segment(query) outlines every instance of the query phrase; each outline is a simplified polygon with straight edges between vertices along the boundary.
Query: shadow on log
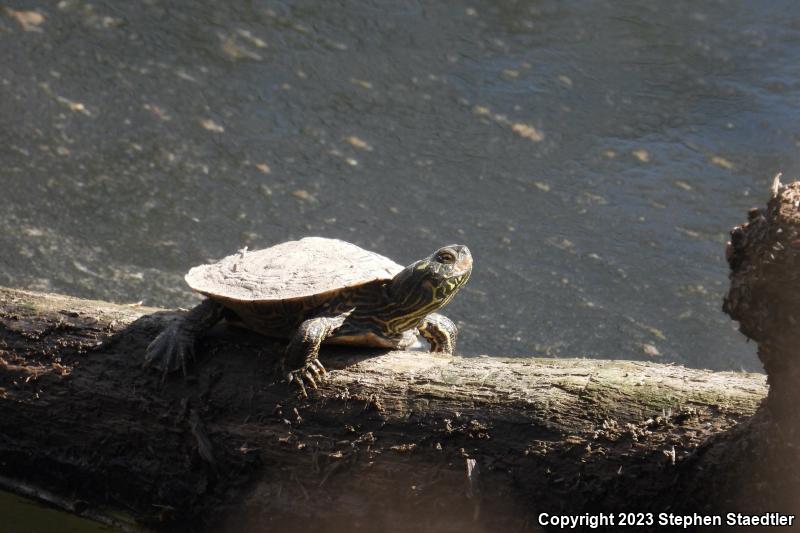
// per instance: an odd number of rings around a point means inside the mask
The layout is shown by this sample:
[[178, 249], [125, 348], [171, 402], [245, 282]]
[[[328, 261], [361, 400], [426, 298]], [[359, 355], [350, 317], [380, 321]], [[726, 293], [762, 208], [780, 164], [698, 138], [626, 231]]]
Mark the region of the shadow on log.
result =
[[[193, 376], [160, 381], [160, 376], [140, 369], [145, 346], [176, 313], [0, 288], [0, 483], [13, 490], [32, 493], [70, 510], [101, 518], [120, 527], [201, 531], [539, 531], [538, 516], [606, 512], [797, 512], [797, 334], [790, 331], [797, 297], [794, 236], [786, 225], [798, 214], [794, 184], [777, 192], [766, 212], [758, 212], [745, 227], [732, 231], [732, 286], [724, 307], [758, 343], [773, 388], [765, 407], [758, 408], [767, 393], [763, 375], [713, 372], [639, 362], [574, 359], [523, 359], [442, 357], [422, 352], [367, 353], [353, 350], [323, 351], [331, 379], [307, 399], [300, 398], [271, 371], [283, 344], [222, 324], [202, 340]], [[774, 253], [773, 235], [784, 249]]]

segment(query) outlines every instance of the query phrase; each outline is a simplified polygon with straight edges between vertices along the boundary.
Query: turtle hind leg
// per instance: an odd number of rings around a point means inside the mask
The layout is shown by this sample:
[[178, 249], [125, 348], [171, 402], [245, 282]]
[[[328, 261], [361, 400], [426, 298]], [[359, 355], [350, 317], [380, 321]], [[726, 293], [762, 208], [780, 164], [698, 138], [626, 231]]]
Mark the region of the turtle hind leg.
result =
[[224, 307], [212, 300], [207, 299], [192, 309], [184, 316], [168, 325], [147, 347], [144, 359], [144, 368], [153, 367], [161, 371], [164, 379], [168, 373], [181, 369], [186, 376], [187, 372], [187, 362], [194, 359], [194, 348], [197, 337], [218, 322], [222, 317]]
[[424, 318], [418, 328], [419, 333], [430, 343], [431, 351], [450, 354], [454, 354], [458, 331], [456, 325], [449, 319], [442, 314], [432, 313]]
[[318, 359], [319, 350], [323, 341], [343, 325], [350, 313], [350, 311], [336, 316], [325, 316], [312, 318], [304, 321], [295, 333], [286, 349], [285, 357], [279, 364], [279, 369], [289, 383], [296, 383], [304, 397], [307, 397], [306, 383], [316, 390], [318, 381], [324, 379], [326, 371]]

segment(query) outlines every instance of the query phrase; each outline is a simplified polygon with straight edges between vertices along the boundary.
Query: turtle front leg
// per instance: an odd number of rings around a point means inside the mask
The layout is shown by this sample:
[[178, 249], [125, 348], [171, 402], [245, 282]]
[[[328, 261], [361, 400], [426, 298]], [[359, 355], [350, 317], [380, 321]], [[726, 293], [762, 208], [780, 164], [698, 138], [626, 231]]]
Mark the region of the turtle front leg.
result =
[[438, 352], [450, 354], [454, 353], [458, 331], [456, 325], [449, 319], [442, 314], [432, 313], [424, 318], [418, 328], [419, 333], [430, 343], [432, 352]]
[[307, 398], [306, 383], [316, 390], [318, 381], [323, 381], [326, 371], [318, 359], [319, 350], [323, 341], [341, 327], [349, 315], [349, 312], [333, 317], [318, 317], [305, 320], [300, 326], [287, 347], [285, 356], [281, 363], [287, 382], [297, 384], [303, 396]]
[[162, 372], [164, 380], [167, 374], [180, 368], [186, 376], [187, 359], [194, 359], [194, 347], [197, 337], [220, 321], [223, 315], [223, 306], [207, 298], [182, 317], [165, 328], [147, 347], [144, 360], [144, 367], [154, 367]]

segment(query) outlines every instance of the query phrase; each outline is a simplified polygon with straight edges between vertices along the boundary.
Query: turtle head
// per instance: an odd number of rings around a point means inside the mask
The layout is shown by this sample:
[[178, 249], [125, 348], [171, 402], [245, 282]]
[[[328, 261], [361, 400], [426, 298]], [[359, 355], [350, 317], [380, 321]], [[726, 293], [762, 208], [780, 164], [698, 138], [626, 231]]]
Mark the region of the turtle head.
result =
[[394, 304], [393, 315], [398, 319], [390, 321], [403, 326], [395, 330], [409, 329], [416, 326], [417, 321], [445, 305], [468, 280], [472, 269], [472, 255], [465, 245], [448, 245], [439, 249], [429, 256], [406, 267], [391, 280], [388, 289]]

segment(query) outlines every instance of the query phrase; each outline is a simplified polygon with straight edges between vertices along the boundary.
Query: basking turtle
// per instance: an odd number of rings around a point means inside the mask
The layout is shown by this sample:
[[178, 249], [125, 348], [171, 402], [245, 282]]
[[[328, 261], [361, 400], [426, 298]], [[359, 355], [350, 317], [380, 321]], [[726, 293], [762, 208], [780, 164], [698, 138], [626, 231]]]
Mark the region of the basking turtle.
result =
[[192, 357], [196, 338], [223, 318], [263, 334], [290, 339], [282, 363], [287, 381], [297, 383], [305, 396], [307, 382], [313, 389], [326, 372], [317, 357], [322, 342], [392, 348], [408, 347], [415, 342], [417, 332], [430, 343], [432, 351], [450, 353], [454, 351], [457, 329], [453, 322], [435, 311], [448, 303], [471, 274], [472, 258], [467, 246], [449, 245], [404, 268], [390, 259], [340, 240], [308, 236], [258, 251], [243, 250], [216, 263], [192, 268], [185, 278], [189, 286], [208, 298], [159, 334], [147, 347], [144, 366], [154, 366], [166, 373], [181, 368], [186, 371], [187, 358]]

